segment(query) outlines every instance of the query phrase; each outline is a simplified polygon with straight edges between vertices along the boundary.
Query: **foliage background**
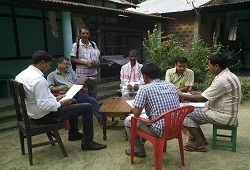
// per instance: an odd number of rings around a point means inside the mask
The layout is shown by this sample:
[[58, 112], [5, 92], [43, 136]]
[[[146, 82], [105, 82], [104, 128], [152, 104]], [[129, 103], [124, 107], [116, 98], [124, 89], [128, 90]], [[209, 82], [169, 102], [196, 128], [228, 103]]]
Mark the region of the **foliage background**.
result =
[[[175, 66], [174, 59], [175, 57], [182, 56], [186, 57], [188, 60], [188, 67], [194, 71], [195, 80], [195, 84], [193, 89], [199, 91], [203, 91], [209, 87], [214, 77], [213, 75], [209, 74], [209, 71], [207, 67], [207, 61], [208, 57], [222, 51], [224, 47], [222, 44], [215, 44], [211, 47], [206, 46], [201, 37], [198, 36], [194, 37], [193, 41], [187, 46], [184, 46], [179, 42], [174, 34], [170, 34], [162, 38], [163, 32], [159, 36], [156, 26], [151, 32], [150, 30], [147, 32], [148, 36], [144, 39], [143, 44], [144, 48], [148, 51], [151, 57], [149, 60], [158, 64], [160, 68], [161, 72], [161, 78], [165, 80], [165, 74], [166, 70]], [[243, 81], [241, 85], [242, 89], [242, 101], [249, 100], [250, 98], [250, 83], [247, 81]]]

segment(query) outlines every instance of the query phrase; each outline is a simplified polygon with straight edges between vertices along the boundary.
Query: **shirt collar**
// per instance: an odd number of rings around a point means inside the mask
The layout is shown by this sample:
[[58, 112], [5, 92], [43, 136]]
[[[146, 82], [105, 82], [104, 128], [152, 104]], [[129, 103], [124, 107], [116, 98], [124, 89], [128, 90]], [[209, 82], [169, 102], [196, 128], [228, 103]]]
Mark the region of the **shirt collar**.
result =
[[[187, 68], [186, 68], [182, 75], [186, 75], [187, 72]], [[177, 74], [177, 70], [175, 66], [174, 70], [174, 74]]]
[[28, 67], [32, 70], [33, 70], [39, 74], [44, 77], [44, 73], [36, 67], [32, 65], [31, 65]]
[[[61, 74], [59, 70], [56, 68], [55, 72], [58, 74]], [[67, 74], [71, 71], [67, 70], [66, 73]]]

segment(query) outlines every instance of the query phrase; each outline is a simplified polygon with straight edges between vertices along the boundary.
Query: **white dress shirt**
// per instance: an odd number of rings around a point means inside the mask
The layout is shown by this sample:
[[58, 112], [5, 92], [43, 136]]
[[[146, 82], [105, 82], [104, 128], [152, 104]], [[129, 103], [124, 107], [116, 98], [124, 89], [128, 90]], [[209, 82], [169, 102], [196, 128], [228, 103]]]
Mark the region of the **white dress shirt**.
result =
[[50, 91], [48, 87], [48, 83], [46, 79], [44, 77], [42, 72], [38, 69], [32, 65], [31, 65], [26, 69], [24, 70], [16, 76], [16, 80], [22, 83], [23, 83], [25, 91], [25, 100], [28, 114], [31, 118], [35, 119], [39, 119], [43, 117], [50, 112], [57, 111], [57, 109], [62, 106], [61, 105]]

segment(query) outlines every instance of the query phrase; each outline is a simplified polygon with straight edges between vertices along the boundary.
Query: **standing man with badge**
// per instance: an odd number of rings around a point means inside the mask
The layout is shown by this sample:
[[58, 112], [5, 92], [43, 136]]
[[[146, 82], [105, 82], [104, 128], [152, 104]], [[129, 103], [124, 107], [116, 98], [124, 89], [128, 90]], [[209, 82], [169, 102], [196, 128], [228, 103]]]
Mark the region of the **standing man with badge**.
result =
[[89, 41], [90, 33], [88, 28], [84, 27], [80, 30], [80, 39], [76, 42], [73, 45], [71, 53], [71, 59], [72, 63], [76, 65], [76, 70], [75, 70], [78, 76], [83, 75], [89, 77], [91, 77], [92, 80], [85, 86], [87, 87], [89, 96], [90, 96], [96, 99], [97, 93], [97, 76], [98, 72], [97, 69], [100, 63], [99, 62], [99, 58], [100, 52], [97, 47], [96, 43], [92, 42], [94, 41]]

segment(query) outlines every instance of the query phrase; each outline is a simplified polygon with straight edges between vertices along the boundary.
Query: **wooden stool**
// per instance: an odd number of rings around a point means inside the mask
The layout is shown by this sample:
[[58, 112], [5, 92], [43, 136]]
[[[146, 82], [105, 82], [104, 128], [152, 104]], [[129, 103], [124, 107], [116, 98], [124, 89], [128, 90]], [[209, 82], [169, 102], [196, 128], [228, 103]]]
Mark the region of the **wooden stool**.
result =
[[[237, 132], [238, 122], [238, 118], [236, 121], [236, 124], [232, 126], [224, 125], [213, 125], [213, 136], [212, 145], [212, 149], [216, 149], [218, 147], [229, 148], [233, 151], [231, 152], [236, 152], [236, 144]], [[220, 137], [226, 138], [230, 138], [231, 140], [229, 144], [224, 142], [224, 144], [221, 140], [221, 142], [217, 141], [217, 136]], [[217, 132], [218, 129], [225, 130], [229, 130], [231, 131], [231, 135], [219, 134]]]

